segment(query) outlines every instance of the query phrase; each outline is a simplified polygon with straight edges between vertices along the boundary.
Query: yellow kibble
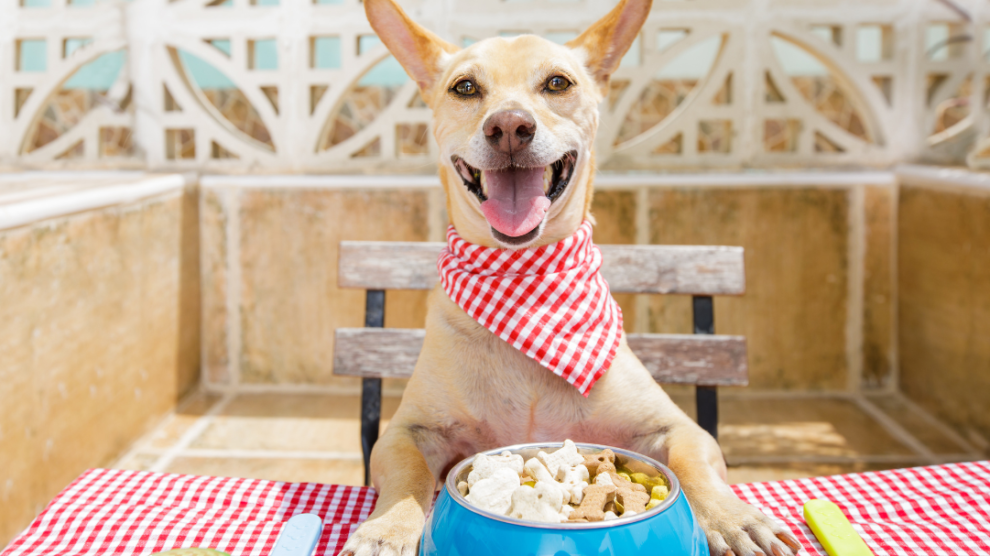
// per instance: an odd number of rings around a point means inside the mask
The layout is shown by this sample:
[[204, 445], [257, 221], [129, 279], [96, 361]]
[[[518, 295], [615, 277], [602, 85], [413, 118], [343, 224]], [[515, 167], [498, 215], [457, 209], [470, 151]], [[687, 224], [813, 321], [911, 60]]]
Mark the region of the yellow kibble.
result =
[[535, 488], [536, 482], [537, 481], [529, 481], [522, 483], [523, 486], [527, 486]]
[[663, 501], [669, 494], [669, 489], [664, 485], [657, 485], [652, 488], [651, 495], [651, 501]]
[[649, 503], [647, 503], [646, 508], [646, 510], [650, 510], [662, 504], [663, 501], [659, 499], [651, 499]]
[[620, 472], [616, 474], [617, 475], [626, 479], [627, 480], [631, 481], [631, 478], [629, 474]]

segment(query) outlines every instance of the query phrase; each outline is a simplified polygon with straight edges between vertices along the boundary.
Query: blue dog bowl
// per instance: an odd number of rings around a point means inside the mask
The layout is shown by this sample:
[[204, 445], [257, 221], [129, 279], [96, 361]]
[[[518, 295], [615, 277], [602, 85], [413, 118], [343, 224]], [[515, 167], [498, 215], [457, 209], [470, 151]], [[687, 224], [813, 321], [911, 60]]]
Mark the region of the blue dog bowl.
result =
[[[641, 514], [610, 521], [583, 523], [539, 523], [520, 520], [479, 509], [467, 501], [456, 488], [458, 482], [466, 480], [473, 458], [465, 459], [450, 471], [426, 525], [420, 546], [419, 556], [572, 556], [654, 554], [669, 556], [708, 556], [709, 550], [705, 535], [699, 526], [677, 479], [667, 467], [649, 458], [622, 449], [586, 444], [577, 444], [580, 454], [591, 454], [609, 448], [615, 452], [618, 461], [635, 472], [662, 473], [668, 480], [671, 487], [670, 494], [660, 506]], [[496, 455], [507, 450], [528, 460], [541, 450], [550, 452], [563, 444], [525, 444], [483, 452], [487, 455]]]

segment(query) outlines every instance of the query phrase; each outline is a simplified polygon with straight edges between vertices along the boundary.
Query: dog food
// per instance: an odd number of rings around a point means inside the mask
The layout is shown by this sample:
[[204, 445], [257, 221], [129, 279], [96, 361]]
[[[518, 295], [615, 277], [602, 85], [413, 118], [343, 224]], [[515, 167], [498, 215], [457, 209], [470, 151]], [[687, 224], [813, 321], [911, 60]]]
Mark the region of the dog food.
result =
[[617, 462], [615, 453], [609, 449], [593, 454], [581, 454], [573, 442], [567, 439], [561, 448], [551, 453], [540, 451], [534, 458], [524, 461], [523, 456], [506, 451], [496, 456], [476, 455], [466, 481], [457, 483], [457, 489], [467, 501], [484, 510], [519, 519], [546, 523], [607, 521], [635, 515], [658, 507], [670, 493], [665, 476], [632, 471]]

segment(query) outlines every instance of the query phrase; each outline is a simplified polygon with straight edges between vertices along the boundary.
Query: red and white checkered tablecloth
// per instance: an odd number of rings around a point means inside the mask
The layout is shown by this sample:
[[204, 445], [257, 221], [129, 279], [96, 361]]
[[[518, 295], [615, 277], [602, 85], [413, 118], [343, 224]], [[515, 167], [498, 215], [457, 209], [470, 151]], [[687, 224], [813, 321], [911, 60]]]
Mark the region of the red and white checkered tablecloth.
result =
[[[294, 514], [314, 513], [322, 517], [326, 526], [316, 554], [335, 556], [350, 533], [370, 514], [377, 495], [369, 488], [97, 469], [88, 471], [66, 488], [0, 556], [115, 555], [144, 555], [179, 547], [210, 547], [230, 552], [235, 556], [268, 555], [283, 524]], [[990, 553], [990, 462], [973, 462], [909, 469], [732, 486], [738, 495], [788, 525], [804, 545], [807, 554], [827, 556], [803, 521], [802, 504], [812, 498], [826, 498], [838, 504], [877, 555], [965, 555]]]

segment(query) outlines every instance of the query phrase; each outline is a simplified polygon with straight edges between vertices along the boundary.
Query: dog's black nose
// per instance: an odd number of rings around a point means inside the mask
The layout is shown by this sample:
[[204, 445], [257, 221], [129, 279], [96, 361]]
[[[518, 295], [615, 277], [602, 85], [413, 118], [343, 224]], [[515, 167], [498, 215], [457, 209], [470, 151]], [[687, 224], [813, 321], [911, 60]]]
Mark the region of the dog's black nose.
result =
[[536, 131], [536, 122], [531, 114], [523, 110], [502, 110], [491, 115], [485, 122], [483, 128], [485, 135], [492, 147], [501, 152], [508, 154], [514, 154], [526, 148], [532, 140]]

